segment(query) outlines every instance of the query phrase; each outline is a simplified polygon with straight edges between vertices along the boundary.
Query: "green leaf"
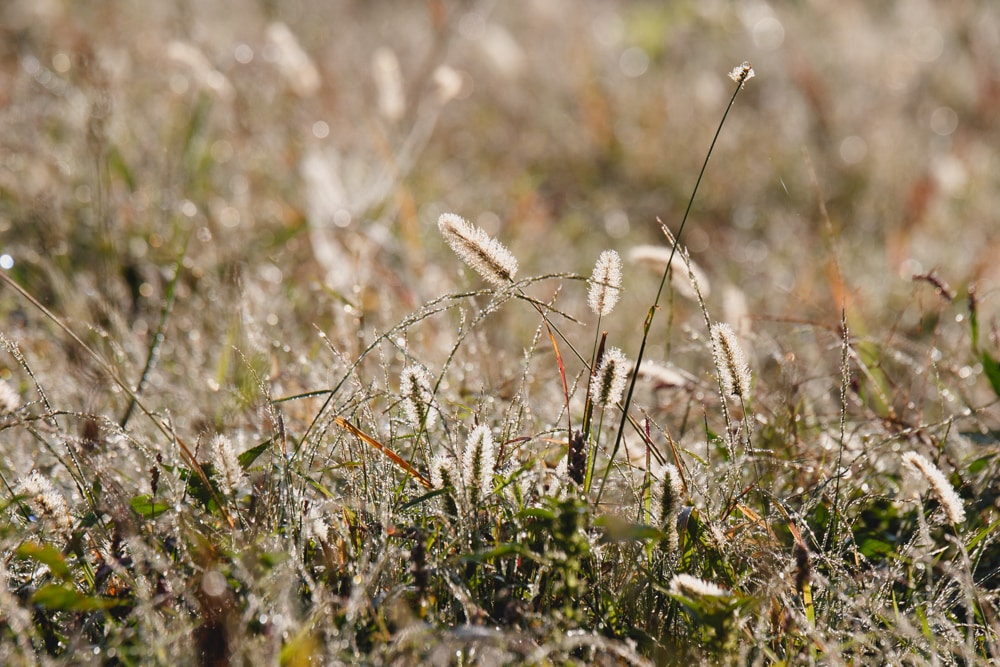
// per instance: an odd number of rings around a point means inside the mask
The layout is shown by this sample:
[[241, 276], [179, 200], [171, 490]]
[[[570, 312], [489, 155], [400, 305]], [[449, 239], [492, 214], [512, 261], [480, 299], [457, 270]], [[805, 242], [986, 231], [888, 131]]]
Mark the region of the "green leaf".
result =
[[610, 515], [604, 515], [595, 520], [595, 525], [604, 528], [604, 533], [601, 540], [605, 542], [641, 541], [662, 539], [665, 535], [661, 530], [649, 525], [632, 523]]
[[968, 472], [970, 475], [974, 475], [978, 474], [989, 467], [994, 457], [994, 455], [980, 457], [968, 465]]
[[172, 509], [171, 505], [165, 502], [156, 500], [148, 494], [136, 495], [131, 499], [130, 504], [131, 509], [142, 518], [151, 519], [155, 518]]
[[39, 588], [32, 597], [32, 602], [48, 610], [53, 611], [86, 612], [103, 610], [130, 603], [128, 600], [120, 600], [84, 595], [75, 590], [72, 586], [65, 584], [58, 584], [52, 583]]
[[1000, 362], [984, 350], [981, 354], [981, 360], [985, 374], [995, 394], [1000, 398]]
[[70, 570], [61, 551], [50, 545], [29, 542], [21, 545], [15, 553], [19, 559], [32, 559], [47, 566], [51, 573], [64, 581], [71, 581], [71, 575]]
[[877, 558], [880, 559], [892, 555], [895, 551], [895, 547], [888, 542], [870, 537], [863, 540], [859, 545], [859, 551], [868, 558], [873, 559]]
[[244, 471], [248, 470], [250, 465], [271, 446], [272, 440], [270, 439], [262, 443], [245, 451], [238, 456], [238, 460], [241, 467]]
[[519, 556], [534, 560], [540, 561], [544, 560], [539, 555], [533, 552], [523, 544], [501, 544], [489, 550], [464, 555], [459, 559], [463, 562], [480, 563], [488, 563], [498, 558], [509, 556]]
[[270, 570], [289, 559], [291, 556], [285, 552], [265, 552], [259, 555], [259, 562], [265, 569]]
[[520, 518], [529, 518], [542, 519], [548, 521], [554, 521], [557, 515], [554, 511], [546, 509], [532, 507], [520, 511], [517, 516]]

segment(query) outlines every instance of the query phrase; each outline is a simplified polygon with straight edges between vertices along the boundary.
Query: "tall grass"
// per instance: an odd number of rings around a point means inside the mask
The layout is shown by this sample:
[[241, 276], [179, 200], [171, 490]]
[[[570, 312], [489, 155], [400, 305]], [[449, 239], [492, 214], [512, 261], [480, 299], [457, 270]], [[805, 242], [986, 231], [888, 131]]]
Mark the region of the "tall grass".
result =
[[[770, 135], [777, 164], [765, 183], [750, 165], [762, 155], [759, 125], [775, 115], [773, 91], [791, 79], [738, 66], [728, 107], [717, 52], [692, 65], [648, 33], [684, 37], [685, 18], [652, 2], [616, 9], [580, 4], [557, 30], [542, 9], [488, 13], [433, 3], [419, 10], [375, 4], [333, 10], [305, 3], [314, 19], [279, 6], [222, 22], [200, 9], [168, 16], [57, 5], [44, 17], [18, 4], [0, 10], [22, 49], [0, 68], [13, 81], [0, 198], [0, 484], [0, 662], [7, 664], [986, 664], [997, 658], [997, 406], [1000, 384], [988, 267], [953, 289], [937, 272], [913, 266], [914, 281], [885, 288], [897, 267], [872, 267], [875, 246], [899, 250], [933, 229], [933, 194], [911, 191], [912, 229], [900, 224], [882, 245], [864, 216], [884, 216], [853, 175]], [[686, 94], [720, 125], [683, 115], [687, 137], [661, 136], [662, 101], [645, 97], [651, 76], [634, 81], [639, 46], [667, 99]], [[818, 136], [838, 130], [814, 74], [795, 73]], [[541, 90], [572, 100], [581, 117], [572, 133], [533, 96]], [[740, 17], [691, 6], [708, 37], [720, 39]], [[347, 15], [365, 29], [330, 42], [314, 27]], [[68, 45], [32, 27], [32, 17], [88, 35]], [[514, 142], [511, 126], [536, 139], [561, 128], [562, 147]], [[546, 58], [585, 47], [586, 57], [564, 58], [573, 81], [545, 67]], [[199, 35], [206, 24], [240, 31], [222, 47]], [[145, 28], [137, 44], [101, 21]], [[887, 185], [881, 197], [901, 199], [907, 185]], [[873, 164], [863, 177], [880, 184], [886, 173]], [[790, 37], [803, 16], [781, 15]], [[816, 211], [819, 231], [795, 224]], [[374, 33], [393, 45], [369, 53]]]

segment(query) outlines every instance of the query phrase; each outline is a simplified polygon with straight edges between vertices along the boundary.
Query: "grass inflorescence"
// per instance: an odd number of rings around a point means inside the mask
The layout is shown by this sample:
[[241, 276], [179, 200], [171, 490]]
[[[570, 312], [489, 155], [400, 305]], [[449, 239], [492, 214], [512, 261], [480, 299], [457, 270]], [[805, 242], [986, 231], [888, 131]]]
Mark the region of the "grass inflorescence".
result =
[[[951, 287], [936, 270], [913, 270], [904, 307], [881, 317], [861, 296], [864, 241], [840, 237], [821, 191], [834, 178], [812, 170], [810, 186], [775, 177], [803, 210], [819, 201], [816, 272], [797, 274], [782, 264], [739, 282], [758, 246], [739, 238], [771, 204], [737, 162], [754, 144], [742, 114], [759, 118], [769, 74], [717, 65], [692, 91], [711, 104], [714, 127], [688, 115], [692, 145], [679, 145], [662, 200], [666, 223], [615, 209], [597, 229], [572, 208], [578, 192], [658, 187], [645, 148], [606, 107], [616, 95], [593, 60], [574, 93], [587, 141], [603, 146], [598, 166], [581, 154], [566, 172], [551, 156], [533, 156], [527, 173], [505, 173], [509, 137], [462, 131], [454, 105], [475, 99], [482, 72], [449, 66], [446, 54], [481, 40], [490, 77], [546, 88], [562, 80], [540, 67], [532, 83], [516, 39], [484, 14], [450, 17], [448, 3], [429, 3], [424, 16], [433, 45], [411, 61], [385, 46], [358, 65], [359, 45], [332, 44], [322, 67], [308, 27], [267, 19], [223, 52], [180, 37], [130, 50], [31, 55], [45, 43], [15, 9], [0, 10], [20, 30], [15, 83], [35, 91], [36, 126], [16, 115], [52, 153], [51, 164], [11, 145], [3, 165], [25, 182], [0, 177], [0, 453], [0, 661], [4, 664], [986, 664], [999, 657], [997, 503], [999, 362], [988, 287]], [[637, 42], [612, 62], [630, 73], [675, 57], [637, 25], [667, 29], [681, 18], [639, 2], [646, 10], [581, 11], [595, 43], [610, 44], [619, 30]], [[439, 155], [481, 141], [498, 178], [479, 183]], [[165, 95], [155, 110], [125, 83], [130, 67], [142, 67]], [[370, 100], [327, 90], [326, 77], [353, 78], [371, 76]], [[826, 133], [822, 84], [806, 70], [795, 74]], [[489, 129], [493, 114], [523, 114], [516, 103], [479, 107], [474, 121]], [[395, 22], [374, 5], [350, 10], [388, 31]], [[162, 140], [168, 157], [143, 151], [139, 136]], [[908, 201], [916, 217], [928, 195], [917, 182]], [[354, 104], [364, 124], [322, 115], [331, 107], [349, 115]], [[931, 122], [941, 137], [950, 116], [938, 108]], [[135, 105], [127, 124], [114, 105]], [[653, 122], [647, 108], [632, 130]]]

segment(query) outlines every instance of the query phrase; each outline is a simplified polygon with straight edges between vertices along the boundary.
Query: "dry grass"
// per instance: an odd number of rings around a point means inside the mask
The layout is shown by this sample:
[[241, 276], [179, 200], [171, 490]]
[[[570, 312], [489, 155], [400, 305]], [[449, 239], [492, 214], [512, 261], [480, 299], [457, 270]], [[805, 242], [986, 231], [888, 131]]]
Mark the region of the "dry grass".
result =
[[[5, 509], [0, 527], [0, 662], [7, 664], [620, 664], [624, 663], [985, 664], [998, 657], [998, 316], [997, 211], [1000, 15], [987, 0], [946, 6], [678, 2], [410, 3], [84, 3], [9, 1], [0, 6], [0, 469]], [[667, 257], [624, 263], [619, 303], [592, 313], [600, 253], [669, 244], [657, 216], [683, 246], [653, 310]], [[436, 227], [441, 213], [456, 212], [478, 227], [464, 242], [510, 250], [483, 281], [483, 264], [465, 266]], [[733, 86], [725, 74], [746, 59], [756, 70], [726, 121], [688, 218], [684, 211]], [[612, 373], [642, 356], [644, 368], [626, 394]], [[731, 327], [713, 357], [719, 323]], [[604, 361], [608, 383], [590, 380]]]

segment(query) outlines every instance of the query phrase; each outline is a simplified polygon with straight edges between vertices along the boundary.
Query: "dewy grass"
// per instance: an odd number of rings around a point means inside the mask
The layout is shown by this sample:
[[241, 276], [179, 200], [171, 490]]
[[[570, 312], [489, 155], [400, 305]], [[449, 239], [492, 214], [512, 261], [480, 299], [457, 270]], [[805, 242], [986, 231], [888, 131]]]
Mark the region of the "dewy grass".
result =
[[902, 461], [920, 474], [929, 484], [932, 491], [938, 500], [948, 520], [954, 526], [965, 522], [966, 514], [961, 499], [940, 469], [920, 454], [915, 452], [906, 452], [902, 457]]
[[[695, 198], [722, 129], [739, 93], [747, 80], [754, 77], [755, 73], [749, 62], [745, 62], [728, 74], [737, 84], [716, 131], [697, 178], [680, 224], [654, 299], [643, 323], [643, 334], [635, 362], [635, 368], [641, 367], [655, 314], [659, 308], [660, 300], [672, 266], [673, 259], [689, 217]], [[621, 446], [638, 377], [638, 373], [633, 373], [623, 407], [622, 414], [611, 455], [611, 460], [606, 467], [597, 496], [598, 503], [603, 495], [613, 460]]]
[[518, 262], [511, 252], [500, 242], [485, 232], [482, 228], [472, 224], [456, 214], [446, 213], [439, 217], [438, 228], [447, 243], [463, 261], [477, 272], [485, 280], [494, 287], [500, 288], [508, 286], [514, 281], [518, 268]]
[[[640, 252], [673, 287], [686, 286], [704, 321], [678, 300], [665, 347], [654, 336], [636, 363], [623, 353], [639, 319], [606, 238], [633, 242], [619, 207], [641, 216], [633, 187], [651, 176], [666, 187], [643, 200], [667, 209], [675, 188], [674, 151], [695, 151], [679, 133], [658, 134], [670, 159], [650, 173], [649, 147], [628, 138], [662, 108], [662, 94], [642, 103], [643, 89], [673, 56], [669, 42], [646, 76], [622, 89], [605, 69], [597, 86], [559, 88], [568, 69], [522, 69], [566, 40], [590, 74], [612, 52], [604, 19], [617, 13], [631, 41], [634, 3], [596, 13], [584, 2], [564, 22], [584, 29], [568, 35], [551, 22], [539, 41], [526, 17], [511, 40], [504, 37], [506, 3], [495, 3], [484, 40], [447, 40], [451, 14], [430, 10], [431, 56], [413, 62], [405, 39], [393, 44], [400, 63], [371, 43], [383, 80], [339, 88], [332, 108], [325, 77], [365, 76], [370, 50], [357, 63], [343, 41], [317, 46], [275, 12], [243, 30], [247, 42], [171, 49], [183, 62], [152, 63], [160, 86], [129, 87], [149, 72], [159, 38], [134, 51], [85, 26], [98, 13], [65, 3], [18, 33], [18, 57], [0, 61], [9, 85], [0, 263], [0, 549], [0, 663], [13, 665], [440, 664], [988, 664], [999, 656], [995, 482], [1000, 474], [996, 395], [981, 362], [997, 355], [958, 300], [942, 300], [926, 275], [913, 285], [905, 313], [871, 314], [853, 337], [806, 294], [825, 294], [824, 271], [796, 273], [791, 292], [741, 283], [754, 313], [727, 305], [750, 266], [788, 269], [777, 239], [800, 186], [792, 179], [776, 204], [773, 175], [741, 165], [763, 143], [778, 173], [801, 166], [781, 159], [781, 136], [749, 135], [715, 184], [720, 202], [699, 230], [724, 315], [709, 317], [708, 285], [677, 240]], [[455, 259], [441, 240], [425, 238], [459, 170], [490, 169], [476, 190], [453, 195], [501, 215], [521, 246], [559, 250], [518, 263], [495, 237], [454, 216], [444, 217], [443, 239], [469, 264], [472, 289], [456, 288]], [[539, 82], [582, 113], [571, 137], [538, 131], [557, 114], [512, 113], [535, 141], [491, 155], [493, 119], [538, 103]], [[416, 137], [429, 136], [441, 106], [437, 58], [461, 48], [463, 64], [448, 93], [462, 102], [412, 170]], [[901, 191], [865, 162], [851, 163], [852, 174], [878, 184], [880, 202]], [[371, 3], [353, 3], [349, 17], [376, 21], [388, 40], [393, 26]], [[314, 159], [324, 164], [329, 188], [297, 182]], [[381, 113], [354, 125], [336, 111], [373, 108], [382, 99]], [[601, 155], [597, 170], [564, 153], [569, 144]], [[608, 488], [591, 493], [594, 463], [611, 465]], [[353, 193], [372, 172], [389, 198]], [[759, 265], [733, 250], [765, 244], [771, 255]], [[489, 80], [475, 60], [480, 41], [491, 44]], [[986, 210], [981, 188], [967, 188], [961, 205]], [[317, 235], [327, 231], [345, 264], [324, 255]], [[523, 278], [528, 263], [546, 266], [573, 271]], [[751, 120], [776, 114], [774, 103], [746, 107]], [[747, 501], [756, 489], [771, 502], [760, 517]], [[594, 338], [590, 358], [562, 353]], [[856, 273], [868, 298], [880, 276]], [[711, 345], [729, 321], [740, 337]], [[72, 21], [74, 44], [50, 43]], [[507, 101], [482, 115], [482, 94]], [[751, 485], [744, 479], [750, 456], [761, 467]], [[750, 72], [741, 65], [731, 75], [742, 87]], [[112, 25], [131, 25], [126, 3]], [[74, 51], [90, 37], [101, 53]], [[210, 10], [196, 17], [214, 35]], [[307, 0], [310, 17], [330, 5]], [[584, 50], [598, 31], [603, 51]], [[159, 37], [153, 16], [142, 34]], [[630, 457], [613, 455], [616, 437]]]

